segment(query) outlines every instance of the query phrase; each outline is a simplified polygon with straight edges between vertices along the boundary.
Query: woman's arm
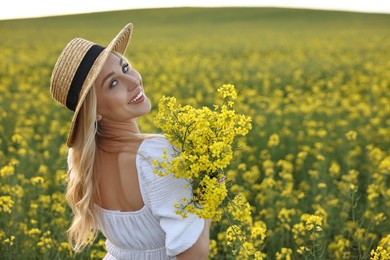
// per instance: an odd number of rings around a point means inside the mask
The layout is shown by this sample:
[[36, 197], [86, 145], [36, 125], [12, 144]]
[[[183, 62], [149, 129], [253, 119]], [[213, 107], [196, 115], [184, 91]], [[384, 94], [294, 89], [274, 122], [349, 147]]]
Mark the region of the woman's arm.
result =
[[207, 259], [209, 252], [209, 246], [210, 228], [211, 220], [205, 220], [205, 225], [203, 230], [195, 244], [191, 247], [185, 251], [176, 256], [176, 260], [202, 260]]

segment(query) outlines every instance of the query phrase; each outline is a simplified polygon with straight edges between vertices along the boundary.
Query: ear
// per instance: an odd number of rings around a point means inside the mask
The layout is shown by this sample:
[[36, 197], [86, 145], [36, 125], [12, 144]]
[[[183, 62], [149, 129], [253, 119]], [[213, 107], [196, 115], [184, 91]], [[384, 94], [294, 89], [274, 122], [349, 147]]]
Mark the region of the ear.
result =
[[98, 114], [97, 114], [96, 118], [98, 122], [102, 119], [102, 115]]

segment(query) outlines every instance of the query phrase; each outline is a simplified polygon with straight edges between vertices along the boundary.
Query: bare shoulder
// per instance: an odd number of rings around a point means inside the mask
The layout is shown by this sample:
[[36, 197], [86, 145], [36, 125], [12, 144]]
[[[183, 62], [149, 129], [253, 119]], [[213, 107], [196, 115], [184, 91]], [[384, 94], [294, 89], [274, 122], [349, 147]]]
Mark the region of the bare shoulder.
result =
[[123, 165], [127, 166], [131, 164], [131, 162], [134, 157], [135, 156], [131, 153], [127, 152], [122, 152], [120, 153], [119, 153], [117, 158], [118, 162], [119, 165]]
[[125, 152], [120, 152], [117, 157], [118, 163], [121, 166], [129, 166], [134, 165], [138, 151], [139, 148], [142, 142], [141, 140], [140, 142], [132, 143]]

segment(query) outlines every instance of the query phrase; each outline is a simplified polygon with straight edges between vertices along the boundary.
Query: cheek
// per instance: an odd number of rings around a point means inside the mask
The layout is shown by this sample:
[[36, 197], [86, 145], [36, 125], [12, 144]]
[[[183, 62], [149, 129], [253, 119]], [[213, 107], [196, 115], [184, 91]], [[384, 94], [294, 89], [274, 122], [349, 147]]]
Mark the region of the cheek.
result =
[[108, 93], [110, 94], [102, 95], [97, 101], [97, 107], [98, 113], [104, 114], [105, 113], [109, 111], [113, 111], [122, 107], [123, 106], [127, 105], [127, 97], [118, 91], [119, 92]]

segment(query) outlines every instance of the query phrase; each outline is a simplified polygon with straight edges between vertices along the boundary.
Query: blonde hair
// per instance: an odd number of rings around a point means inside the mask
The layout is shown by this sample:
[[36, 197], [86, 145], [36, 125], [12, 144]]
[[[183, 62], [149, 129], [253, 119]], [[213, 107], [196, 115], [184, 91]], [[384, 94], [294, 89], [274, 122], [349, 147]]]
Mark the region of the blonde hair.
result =
[[68, 159], [69, 167], [68, 171], [69, 181], [66, 193], [66, 198], [74, 214], [70, 228], [68, 230], [68, 241], [75, 252], [79, 252], [89, 244], [95, 240], [98, 234], [97, 224], [98, 222], [95, 205], [94, 205], [99, 195], [97, 178], [94, 172], [95, 155], [97, 146], [96, 142], [97, 122], [96, 116], [97, 112], [97, 100], [94, 85], [89, 92], [83, 104], [78, 116], [77, 129], [73, 145], [69, 152]]
[[[102, 134], [99, 129], [96, 116], [97, 114], [97, 99], [95, 90], [95, 86], [92, 86], [80, 110], [77, 121], [75, 137], [72, 148], [69, 149], [68, 160], [69, 169], [68, 170], [69, 181], [66, 193], [66, 198], [74, 214], [70, 228], [68, 230], [68, 241], [75, 252], [79, 252], [89, 244], [95, 240], [99, 232], [98, 228], [99, 216], [94, 203], [100, 201], [99, 189], [95, 163], [95, 156], [98, 145], [97, 136]], [[161, 137], [161, 135], [155, 134], [141, 134], [137, 136], [141, 139], [156, 137]], [[124, 55], [114, 52], [112, 53], [128, 61]]]

